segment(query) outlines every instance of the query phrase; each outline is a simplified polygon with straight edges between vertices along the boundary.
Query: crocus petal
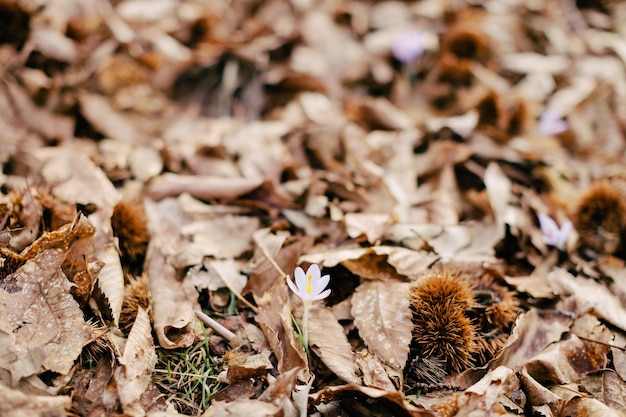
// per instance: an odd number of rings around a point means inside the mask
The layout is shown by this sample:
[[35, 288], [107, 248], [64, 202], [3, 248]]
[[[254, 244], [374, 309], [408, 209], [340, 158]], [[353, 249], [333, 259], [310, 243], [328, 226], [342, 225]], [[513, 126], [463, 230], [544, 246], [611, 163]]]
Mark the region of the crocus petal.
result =
[[558, 243], [557, 247], [561, 250], [564, 250], [568, 239], [573, 229], [573, 225], [571, 221], [566, 221], [562, 226], [560, 230]]
[[544, 239], [548, 238], [549, 239], [553, 239], [559, 232], [558, 226], [554, 220], [549, 216], [541, 213], [538, 216], [541, 230], [544, 234]]
[[298, 286], [299, 292], [297, 293], [305, 292], [308, 281], [306, 275], [304, 271], [301, 267], [297, 267], [295, 270], [295, 277], [297, 288]]
[[315, 301], [323, 299], [329, 296], [331, 292], [331, 291], [329, 288], [321, 293], [310, 298], [311, 301]]
[[299, 296], [301, 296], [299, 289], [298, 289], [289, 276], [287, 276], [287, 283], [289, 287], [293, 292]]
[[328, 275], [324, 275], [318, 280], [313, 284], [313, 289], [312, 293], [314, 294], [318, 294], [323, 290], [325, 289], [328, 284], [330, 280], [330, 276]]
[[559, 134], [567, 130], [569, 126], [568, 122], [562, 118], [562, 117], [558, 112], [553, 109], [547, 109], [540, 117], [537, 129], [538, 133], [544, 136], [554, 136]]
[[315, 281], [319, 279], [321, 273], [318, 265], [316, 264], [311, 264], [306, 273], [307, 276], [311, 276], [312, 277], [312, 281]]

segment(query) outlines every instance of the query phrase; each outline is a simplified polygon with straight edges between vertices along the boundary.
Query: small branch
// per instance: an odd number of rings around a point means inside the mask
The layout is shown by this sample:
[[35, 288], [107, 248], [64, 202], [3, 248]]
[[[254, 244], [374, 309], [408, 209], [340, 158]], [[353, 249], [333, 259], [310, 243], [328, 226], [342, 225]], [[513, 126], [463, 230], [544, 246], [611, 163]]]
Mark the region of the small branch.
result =
[[231, 344], [238, 338], [238, 336], [204, 313], [200, 311], [196, 310], [195, 314], [197, 318], [210, 327], [217, 333], [224, 338]]

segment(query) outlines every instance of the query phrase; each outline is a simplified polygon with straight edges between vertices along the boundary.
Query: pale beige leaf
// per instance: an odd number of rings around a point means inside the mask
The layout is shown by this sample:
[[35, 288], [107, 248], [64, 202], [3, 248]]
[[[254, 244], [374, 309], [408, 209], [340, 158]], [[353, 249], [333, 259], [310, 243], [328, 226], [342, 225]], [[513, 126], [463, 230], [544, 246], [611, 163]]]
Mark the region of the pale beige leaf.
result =
[[560, 340], [563, 334], [569, 330], [573, 322], [573, 318], [563, 313], [544, 314], [540, 314], [537, 309], [532, 309], [527, 312], [520, 314], [516, 320], [511, 335], [501, 353], [492, 364], [492, 368], [498, 366], [503, 365], [511, 368], [515, 368], [523, 364], [550, 344]]
[[386, 364], [397, 369], [403, 368], [407, 360], [413, 327], [411, 319], [411, 312], [409, 308], [409, 288], [410, 284], [397, 281], [370, 281], [360, 285], [356, 290], [352, 298], [352, 313], [360, 335], [367, 345], [370, 351], [380, 356]]
[[[620, 348], [612, 348], [613, 360], [613, 365], [615, 370], [620, 377], [625, 380], [626, 376], [626, 352]], [[626, 346], [626, 336], [620, 333], [616, 333], [612, 344], [619, 347]]]
[[214, 218], [201, 221], [194, 221], [183, 226], [181, 230], [182, 235], [191, 238], [192, 242], [202, 248], [202, 252], [206, 255], [221, 258], [231, 258], [240, 256], [244, 252], [251, 249], [252, 235], [259, 227], [260, 223], [258, 217], [228, 215], [224, 215]]
[[75, 121], [73, 118], [48, 111], [36, 105], [31, 99], [26, 92], [15, 83], [6, 82], [6, 84], [13, 109], [16, 109], [22, 123], [32, 130], [39, 133], [45, 137], [53, 139], [68, 139], [74, 136]]
[[418, 251], [399, 247], [387, 246], [375, 246], [368, 248], [357, 248], [341, 249], [323, 252], [306, 254], [300, 257], [299, 262], [314, 263], [328, 267], [332, 267], [341, 264], [345, 266], [354, 273], [365, 278], [399, 278], [416, 276], [439, 259], [438, 255], [425, 251]]
[[233, 198], [251, 191], [261, 185], [263, 180], [259, 178], [252, 178], [226, 177], [179, 175], [170, 173], [166, 173], [154, 178], [150, 183], [148, 189], [148, 195], [155, 200], [160, 200], [167, 197], [176, 196], [184, 193], [188, 193], [197, 198], [203, 199], [222, 198]]
[[96, 284], [98, 290], [105, 300], [114, 323], [117, 326], [119, 322], [124, 294], [124, 276], [118, 250], [114, 244], [108, 244], [99, 252], [98, 258], [105, 264], [100, 271]]
[[346, 229], [349, 236], [353, 238], [359, 237], [361, 234], [365, 234], [367, 241], [373, 244], [380, 239], [385, 229], [385, 226], [390, 222], [391, 216], [387, 214], [354, 213], [353, 213], [349, 213], [344, 216], [344, 221], [346, 225]]
[[355, 360], [363, 376], [363, 383], [365, 386], [377, 388], [389, 391], [395, 390], [395, 388], [389, 377], [384, 365], [381, 361], [379, 357], [370, 353], [365, 349], [357, 353]]
[[221, 287], [225, 286], [235, 293], [240, 294], [247, 282], [246, 276], [241, 273], [241, 266], [233, 259], [225, 259], [221, 260], [210, 260], [205, 262], [204, 264], [207, 269], [214, 271], [222, 283]]
[[503, 366], [500, 366], [487, 374], [479, 381], [470, 387], [462, 394], [454, 398], [457, 412], [455, 415], [460, 416], [471, 416], [475, 410], [484, 410], [485, 415], [507, 415], [511, 416], [516, 415], [523, 414], [523, 410], [509, 398], [510, 392], [519, 389], [519, 382], [513, 370]]
[[614, 370], [607, 370], [603, 372], [603, 397], [605, 404], [614, 409], [617, 410], [626, 415], [626, 383]]
[[203, 417], [236, 417], [245, 416], [272, 417], [282, 415], [281, 407], [275, 405], [267, 402], [251, 399], [240, 399], [232, 402], [216, 402], [212, 404], [202, 416]]
[[33, 242], [34, 238], [38, 236], [42, 214], [42, 208], [40, 203], [35, 199], [31, 190], [28, 188], [24, 190], [23, 195], [19, 203], [19, 207], [13, 209], [19, 209], [20, 220], [23, 226], [10, 233], [10, 243], [11, 247], [18, 251], [20, 251]]
[[104, 213], [103, 218], [108, 219], [111, 215], [114, 207], [121, 199], [121, 195], [104, 173], [88, 156], [60, 147], [58, 148], [42, 148], [34, 154], [45, 163], [41, 173], [52, 187], [52, 193], [63, 201], [85, 205], [93, 204]]
[[35, 395], [12, 389], [0, 383], [0, 414], [4, 417], [22, 417], [45, 416], [55, 416], [66, 415], [71, 406], [72, 400], [70, 396], [66, 395], [51, 396], [45, 395]]
[[377, 252], [383, 254], [387, 254], [387, 262], [396, 269], [399, 274], [409, 277], [414, 277], [422, 273], [439, 259], [439, 256], [429, 251], [413, 250], [400, 247], [381, 247], [381, 250]]
[[608, 363], [609, 343], [613, 337], [610, 331], [595, 317], [590, 314], [586, 314], [576, 320], [571, 330], [572, 335], [568, 339], [551, 345], [528, 361], [524, 366], [535, 379], [543, 381], [547, 380], [557, 384], [564, 384], [581, 380], [587, 375], [604, 369]]
[[82, 92], [78, 97], [81, 109], [81, 112], [97, 131], [112, 139], [129, 142], [137, 142], [143, 138], [143, 133], [137, 128], [137, 124], [127, 115], [115, 109], [107, 97], [97, 94]]
[[[177, 267], [176, 260], [186, 243], [182, 238], [165, 211], [168, 206], [162, 206], [146, 201], [145, 205], [149, 228], [152, 238], [148, 246], [144, 270], [147, 275], [153, 306], [154, 329], [161, 347], [168, 349], [190, 346], [194, 341], [193, 324], [195, 320], [195, 310], [200, 310], [195, 289], [185, 285], [185, 281], [181, 281], [182, 271]], [[170, 202], [177, 204], [174, 199]]]
[[617, 296], [612, 293], [607, 287], [594, 281], [595, 280], [579, 277], [575, 277], [568, 272], [562, 269], [556, 269], [548, 275], [548, 281], [555, 290], [562, 294], [574, 296], [577, 302], [577, 313], [581, 315], [589, 311], [595, 311], [599, 316], [620, 329], [626, 330], [626, 309]]
[[168, 262], [157, 242], [153, 239], [149, 245], [146, 257], [146, 266], [145, 270], [148, 275], [148, 279], [151, 296], [153, 303], [154, 329], [161, 346], [167, 349], [190, 346], [194, 339], [192, 325], [195, 316], [193, 312], [195, 308], [193, 301], [185, 291], [182, 284], [178, 279], [177, 269]]
[[151, 381], [151, 376], [157, 361], [157, 357], [153, 342], [150, 320], [146, 311], [140, 307], [135, 321], [129, 335], [122, 355], [119, 359], [120, 366], [115, 369], [115, 378], [117, 385], [117, 391], [125, 413], [130, 414], [135, 410], [142, 410], [142, 406], [138, 402], [141, 396], [147, 389]]
[[310, 310], [308, 323], [309, 327], [309, 341], [312, 348], [328, 368], [345, 381], [349, 383], [360, 384], [361, 380], [357, 374], [358, 370], [351, 347], [342, 327], [333, 313], [331, 309], [321, 306], [317, 306]]
[[511, 195], [511, 182], [506, 176], [498, 164], [492, 161], [487, 167], [484, 174], [484, 181], [490, 204], [495, 216], [496, 223], [498, 226], [498, 236], [504, 236], [505, 223], [509, 202]]
[[[88, 337], [84, 322], [84, 316], [78, 304], [70, 293], [72, 286], [60, 268], [67, 252], [60, 249], [47, 249], [38, 254], [34, 259], [28, 261], [14, 273], [3, 279], [0, 288], [0, 315], [3, 319], [0, 323], [0, 330], [9, 335], [13, 342], [2, 361], [8, 364], [14, 383], [23, 377], [41, 373], [47, 370], [65, 375], [69, 372]], [[4, 342], [8, 342], [5, 335]]]
[[594, 398], [585, 397], [581, 395], [571, 399], [563, 409], [563, 415], [574, 416], [605, 417], [623, 417], [625, 413], [611, 408], [599, 400]]

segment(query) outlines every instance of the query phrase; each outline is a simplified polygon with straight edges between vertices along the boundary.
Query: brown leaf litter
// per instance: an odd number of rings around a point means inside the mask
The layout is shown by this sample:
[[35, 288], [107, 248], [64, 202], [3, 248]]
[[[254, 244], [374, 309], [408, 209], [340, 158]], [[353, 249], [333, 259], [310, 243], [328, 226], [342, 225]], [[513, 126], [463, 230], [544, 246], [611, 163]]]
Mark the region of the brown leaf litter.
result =
[[[621, 415], [626, 413], [626, 334], [626, 202], [624, 192], [626, 77], [623, 29], [626, 5], [611, 0], [532, 2], [292, 0], [246, 1], [145, 0], [44, 2], [0, 0], [0, 239], [0, 415], [225, 416], [234, 415], [465, 416], [477, 413], [511, 415]], [[313, 263], [330, 276], [330, 296], [306, 306], [286, 285], [285, 275]], [[309, 346], [302, 346], [304, 325], [308, 327]], [[553, 218], [553, 230], [537, 220]]]

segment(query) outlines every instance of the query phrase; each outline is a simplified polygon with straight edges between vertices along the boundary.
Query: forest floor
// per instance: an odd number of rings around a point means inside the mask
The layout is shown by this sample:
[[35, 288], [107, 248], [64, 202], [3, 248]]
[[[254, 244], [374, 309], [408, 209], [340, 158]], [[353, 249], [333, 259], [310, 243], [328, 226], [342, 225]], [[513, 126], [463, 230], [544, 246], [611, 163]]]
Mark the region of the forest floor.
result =
[[280, 0], [63, 0], [0, 0], [0, 414], [4, 416], [327, 416], [626, 415], [626, 2], [606, 0], [422, 0], [418, 1]]

